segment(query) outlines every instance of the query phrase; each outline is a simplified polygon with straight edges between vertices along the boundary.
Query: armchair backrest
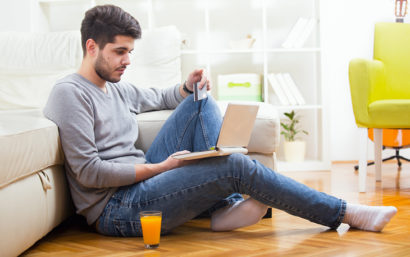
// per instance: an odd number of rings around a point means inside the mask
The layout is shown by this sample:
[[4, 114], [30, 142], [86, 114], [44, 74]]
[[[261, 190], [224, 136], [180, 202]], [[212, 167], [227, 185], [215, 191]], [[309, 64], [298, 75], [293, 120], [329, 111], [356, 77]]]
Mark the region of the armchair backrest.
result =
[[374, 59], [381, 61], [384, 65], [386, 78], [384, 88], [378, 88], [373, 92], [372, 99], [410, 99], [410, 24], [400, 23], [377, 23], [375, 27], [374, 42]]

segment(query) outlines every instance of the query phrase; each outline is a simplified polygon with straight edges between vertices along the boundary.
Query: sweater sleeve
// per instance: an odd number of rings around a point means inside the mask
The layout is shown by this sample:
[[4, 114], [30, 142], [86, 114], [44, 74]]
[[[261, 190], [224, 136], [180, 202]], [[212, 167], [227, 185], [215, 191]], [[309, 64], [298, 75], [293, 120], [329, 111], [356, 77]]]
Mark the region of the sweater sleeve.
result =
[[126, 100], [132, 108], [135, 113], [140, 113], [150, 111], [169, 109], [175, 109], [178, 105], [184, 99], [181, 95], [179, 91], [180, 84], [166, 88], [162, 89], [156, 88], [140, 88], [136, 87], [129, 83], [124, 82], [125, 85], [120, 88], [124, 90]]
[[98, 188], [115, 187], [127, 185], [135, 183], [136, 177], [135, 169], [133, 164], [118, 163], [110, 161], [103, 160], [99, 157], [94, 135], [94, 113], [93, 106], [88, 96], [73, 85], [69, 83], [62, 83], [55, 86], [51, 93], [47, 104], [44, 110], [44, 115], [58, 125], [61, 142], [66, 160], [66, 165], [68, 164], [76, 180], [82, 185], [89, 188]]

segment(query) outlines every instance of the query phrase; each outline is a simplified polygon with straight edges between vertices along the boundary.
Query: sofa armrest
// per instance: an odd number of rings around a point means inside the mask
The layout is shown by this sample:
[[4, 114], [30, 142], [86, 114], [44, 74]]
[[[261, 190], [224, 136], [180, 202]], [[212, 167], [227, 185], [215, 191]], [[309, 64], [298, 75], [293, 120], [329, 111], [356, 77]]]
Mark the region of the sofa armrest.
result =
[[146, 152], [150, 146], [166, 120], [171, 114], [174, 110], [163, 110], [159, 111], [155, 111], [142, 113], [137, 115], [138, 129], [138, 133], [139, 133], [137, 141], [135, 145], [137, 149], [140, 149]]

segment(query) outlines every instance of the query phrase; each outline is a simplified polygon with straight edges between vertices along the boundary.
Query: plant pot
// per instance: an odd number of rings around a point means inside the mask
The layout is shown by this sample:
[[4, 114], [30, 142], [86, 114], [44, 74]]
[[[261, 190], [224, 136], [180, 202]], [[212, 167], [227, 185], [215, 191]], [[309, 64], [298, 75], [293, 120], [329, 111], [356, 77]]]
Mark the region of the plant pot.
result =
[[285, 160], [288, 162], [303, 162], [305, 157], [305, 153], [306, 143], [305, 141], [285, 141], [284, 144], [284, 148]]

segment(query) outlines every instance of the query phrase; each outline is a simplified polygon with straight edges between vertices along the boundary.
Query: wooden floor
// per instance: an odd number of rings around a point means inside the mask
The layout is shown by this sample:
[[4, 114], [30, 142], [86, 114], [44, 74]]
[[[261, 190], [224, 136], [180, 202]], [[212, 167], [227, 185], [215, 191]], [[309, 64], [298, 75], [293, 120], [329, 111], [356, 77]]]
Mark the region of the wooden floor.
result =
[[249, 227], [231, 232], [211, 232], [209, 228], [209, 220], [205, 219], [191, 221], [176, 229], [172, 234], [162, 237], [160, 247], [156, 250], [144, 250], [142, 238], [119, 238], [107, 237], [96, 234], [93, 230], [87, 227], [82, 219], [74, 218], [69, 219], [23, 254], [26, 256], [156, 256], [275, 256], [279, 255], [290, 256], [410, 256], [410, 164], [405, 163], [400, 171], [395, 163], [383, 164], [383, 182], [375, 183], [374, 178], [374, 167], [369, 167], [367, 181], [367, 193], [358, 193], [358, 173], [353, 171], [353, 163], [337, 163], [332, 165], [332, 171], [290, 172], [287, 175], [314, 188], [348, 200], [349, 202], [373, 205], [395, 205], [399, 210], [397, 214], [381, 233], [367, 232], [351, 229], [346, 225], [342, 225], [337, 231], [329, 230], [325, 227], [317, 225], [274, 209], [272, 219], [264, 219], [257, 224]]

